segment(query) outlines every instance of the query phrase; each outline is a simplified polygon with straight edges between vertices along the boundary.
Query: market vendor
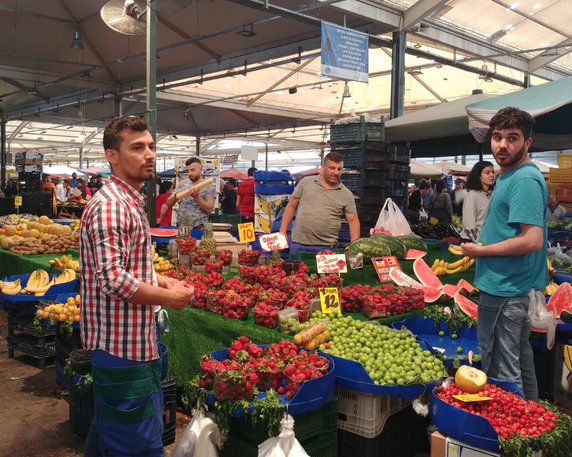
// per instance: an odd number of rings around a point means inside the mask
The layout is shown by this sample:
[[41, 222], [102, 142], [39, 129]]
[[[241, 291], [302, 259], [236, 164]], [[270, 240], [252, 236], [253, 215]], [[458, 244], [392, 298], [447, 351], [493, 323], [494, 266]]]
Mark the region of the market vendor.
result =
[[530, 114], [517, 108], [507, 107], [496, 113], [489, 123], [491, 138], [491, 151], [502, 172], [498, 176], [478, 243], [462, 243], [463, 254], [476, 259], [475, 284], [481, 291], [478, 303], [478, 340], [483, 370], [491, 377], [516, 381], [528, 400], [538, 400], [538, 391], [532, 349], [529, 341], [531, 325], [528, 319], [529, 289], [543, 291], [548, 281], [546, 254], [547, 249], [546, 224], [547, 191], [543, 176], [528, 156], [534, 120]]
[[[213, 211], [217, 192], [215, 183], [199, 189], [191, 190], [190, 193], [179, 201], [179, 206], [176, 210], [178, 225], [193, 228], [199, 227], [203, 224], [208, 221], [209, 214]], [[185, 162], [188, 179], [181, 179], [177, 184], [175, 192], [165, 201], [168, 206], [173, 207], [177, 201], [177, 194], [193, 187], [204, 181], [202, 173], [203, 169], [201, 161], [198, 157], [191, 157]]]
[[285, 236], [290, 223], [293, 219], [297, 208], [290, 246], [290, 257], [298, 259], [300, 251], [315, 252], [335, 248], [338, 242], [338, 235], [343, 217], [348, 221], [351, 242], [360, 237], [360, 225], [353, 195], [341, 181], [341, 177], [343, 166], [343, 157], [340, 153], [333, 151], [326, 155], [321, 175], [315, 176], [310, 176], [301, 180], [295, 188], [289, 202], [284, 211], [279, 231]]
[[547, 222], [558, 222], [563, 220], [567, 211], [560, 205], [559, 205], [557, 200], [555, 196], [549, 196], [547, 210], [546, 214], [547, 218]]
[[144, 120], [138, 117], [121, 117], [112, 119], [104, 132], [103, 142], [106, 156], [111, 168], [111, 177], [87, 204], [80, 226], [81, 308], [80, 330], [83, 347], [92, 351], [92, 371], [95, 414], [86, 442], [84, 456], [117, 455], [163, 457], [162, 432], [163, 395], [161, 385], [161, 362], [159, 357], [155, 313], [159, 305], [181, 310], [192, 302], [194, 289], [183, 282], [156, 274], [152, 262], [149, 226], [144, 208], [145, 198], [140, 192], [144, 182], [152, 177], [156, 158], [155, 143]]

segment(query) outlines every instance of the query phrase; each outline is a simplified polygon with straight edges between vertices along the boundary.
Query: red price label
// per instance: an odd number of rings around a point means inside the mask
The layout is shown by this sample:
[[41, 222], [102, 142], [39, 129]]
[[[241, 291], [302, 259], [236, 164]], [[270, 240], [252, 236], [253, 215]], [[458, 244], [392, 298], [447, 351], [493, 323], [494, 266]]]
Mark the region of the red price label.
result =
[[244, 223], [238, 224], [239, 240], [241, 242], [250, 242], [255, 241], [254, 224], [251, 222], [247, 223]]
[[388, 282], [392, 280], [389, 276], [389, 271], [393, 268], [397, 268], [401, 271], [401, 268], [397, 259], [395, 256], [387, 256], [383, 257], [379, 257], [371, 259], [377, 274], [381, 282]]

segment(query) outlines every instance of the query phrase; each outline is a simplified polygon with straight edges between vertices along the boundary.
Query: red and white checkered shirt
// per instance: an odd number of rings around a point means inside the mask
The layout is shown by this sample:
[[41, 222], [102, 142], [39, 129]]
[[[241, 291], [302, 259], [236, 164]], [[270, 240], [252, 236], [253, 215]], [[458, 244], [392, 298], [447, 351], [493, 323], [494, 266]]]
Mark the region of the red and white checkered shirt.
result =
[[151, 243], [148, 223], [144, 209], [144, 197], [136, 190], [113, 175], [87, 204], [81, 220], [80, 253], [81, 287], [81, 336], [84, 349], [100, 349], [120, 358], [139, 361], [155, 360], [158, 356], [154, 307], [132, 304], [127, 301], [138, 288], [140, 281], [157, 286], [157, 278], [152, 264]]

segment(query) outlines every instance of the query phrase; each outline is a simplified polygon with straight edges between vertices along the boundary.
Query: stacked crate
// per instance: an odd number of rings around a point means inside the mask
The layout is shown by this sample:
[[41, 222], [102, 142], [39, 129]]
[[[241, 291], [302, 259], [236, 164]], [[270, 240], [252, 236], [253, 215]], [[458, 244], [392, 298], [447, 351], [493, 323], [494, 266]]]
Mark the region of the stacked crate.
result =
[[556, 196], [559, 204], [565, 208], [568, 213], [572, 212], [572, 154], [560, 154], [558, 157], [558, 168], [549, 168], [549, 180], [548, 184], [549, 194]]
[[370, 228], [374, 227], [384, 202], [389, 196], [401, 209], [405, 205], [410, 174], [409, 163], [409, 151], [405, 146], [391, 144], [384, 141], [384, 123], [367, 123], [363, 121], [359, 123], [332, 125], [330, 139], [331, 149], [341, 154], [344, 159], [344, 169], [341, 182], [354, 194], [363, 237], [369, 233]]
[[40, 192], [41, 186], [41, 175], [43, 167], [43, 154], [33, 151], [26, 151], [24, 152], [17, 152], [15, 156], [15, 167], [18, 174], [18, 178], [20, 185], [20, 193], [31, 193]]

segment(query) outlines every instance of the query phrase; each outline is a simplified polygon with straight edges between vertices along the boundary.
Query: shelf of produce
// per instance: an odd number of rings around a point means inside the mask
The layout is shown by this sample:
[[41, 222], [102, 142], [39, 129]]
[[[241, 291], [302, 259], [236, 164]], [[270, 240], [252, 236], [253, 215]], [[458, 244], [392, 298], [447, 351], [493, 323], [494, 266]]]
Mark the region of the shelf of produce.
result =
[[[63, 254], [22, 255], [13, 253], [4, 249], [0, 249], [0, 277], [4, 277], [19, 274], [26, 274], [38, 268], [42, 268], [48, 272], [59, 272], [59, 269], [53, 267], [49, 264], [49, 260], [62, 256]], [[67, 250], [66, 254], [71, 254], [74, 260], [78, 259], [78, 250]]]

